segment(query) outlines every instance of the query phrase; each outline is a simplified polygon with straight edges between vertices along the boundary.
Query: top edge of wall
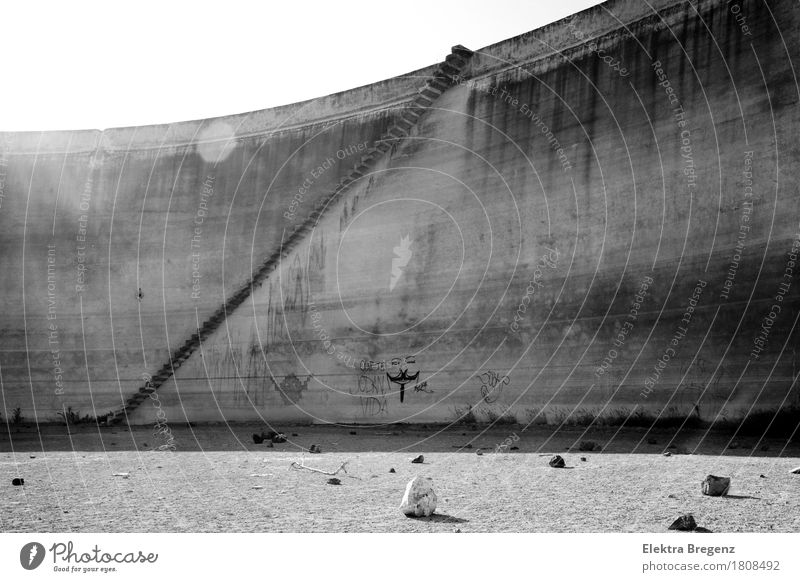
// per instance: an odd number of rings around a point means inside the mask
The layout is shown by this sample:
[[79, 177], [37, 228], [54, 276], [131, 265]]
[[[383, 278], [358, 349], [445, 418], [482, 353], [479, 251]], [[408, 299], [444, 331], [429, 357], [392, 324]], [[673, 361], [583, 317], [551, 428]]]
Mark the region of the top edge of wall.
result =
[[[171, 148], [204, 142], [268, 136], [308, 126], [330, 124], [400, 106], [410, 101], [437, 66], [433, 65], [406, 74], [363, 86], [309, 100], [262, 110], [220, 117], [166, 124], [91, 130], [26, 132], [0, 132], [0, 146], [12, 154], [92, 153], [99, 148], [107, 152]], [[477, 50], [465, 72], [466, 77], [482, 77], [550, 57], [586, 44], [587, 40], [609, 35], [631, 24], [677, 6], [720, 4], [725, 0], [651, 0], [645, 1], [610, 0], [550, 24]], [[576, 41], [566, 22], [583, 33], [586, 40]]]
[[[484, 77], [534, 62], [547, 60], [554, 56], [585, 47], [590, 41], [614, 35], [620, 31], [624, 34], [638, 22], [650, 18], [663, 19], [666, 24], [672, 24], [691, 5], [700, 10], [702, 6], [724, 4], [725, 0], [610, 0], [539, 28], [499, 42], [475, 51], [467, 73], [471, 77]], [[563, 59], [550, 64], [549, 68], [563, 64]], [[575, 31], [579, 31], [583, 37], [576, 36]]]

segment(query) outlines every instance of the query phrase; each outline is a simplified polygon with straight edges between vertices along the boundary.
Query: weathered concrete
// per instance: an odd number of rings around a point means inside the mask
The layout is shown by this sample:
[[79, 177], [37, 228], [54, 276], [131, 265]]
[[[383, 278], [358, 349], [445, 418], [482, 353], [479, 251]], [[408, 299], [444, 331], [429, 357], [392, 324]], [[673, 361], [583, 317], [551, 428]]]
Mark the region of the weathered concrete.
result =
[[[789, 0], [687, 3], [664, 0], [650, 3], [611, 1], [569, 19], [476, 52], [461, 85], [445, 92], [391, 157], [353, 186], [282, 265], [157, 393], [157, 400], [136, 410], [133, 422], [152, 423], [158, 411], [176, 420], [250, 419], [361, 422], [454, 420], [471, 406], [481, 416], [508, 414], [526, 422], [542, 410], [551, 421], [575, 409], [698, 412], [707, 419], [796, 404], [798, 284], [792, 245], [799, 245], [797, 68], [800, 33], [797, 4]], [[27, 418], [53, 419], [62, 406], [99, 415], [119, 406], [224, 300], [357, 160], [360, 145], [376, 141], [432, 71], [428, 70], [314, 101], [246, 115], [167, 126], [88, 132], [0, 135], [6, 175], [0, 199], [0, 312], [3, 333], [0, 356], [5, 416], [18, 405]]]

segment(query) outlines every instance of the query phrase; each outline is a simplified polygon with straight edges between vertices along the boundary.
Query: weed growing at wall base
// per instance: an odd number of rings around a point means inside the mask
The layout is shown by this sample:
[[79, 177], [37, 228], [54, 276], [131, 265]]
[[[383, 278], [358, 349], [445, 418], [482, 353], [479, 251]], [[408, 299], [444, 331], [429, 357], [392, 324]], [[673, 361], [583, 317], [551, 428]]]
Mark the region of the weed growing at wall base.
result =
[[153, 402], [153, 406], [157, 409], [156, 416], [156, 421], [153, 434], [155, 437], [159, 436], [163, 436], [165, 440], [165, 443], [155, 448], [158, 450], [164, 450], [175, 451], [176, 447], [174, 437], [168, 424], [166, 415], [162, 408], [157, 392], [150, 392], [149, 397]]

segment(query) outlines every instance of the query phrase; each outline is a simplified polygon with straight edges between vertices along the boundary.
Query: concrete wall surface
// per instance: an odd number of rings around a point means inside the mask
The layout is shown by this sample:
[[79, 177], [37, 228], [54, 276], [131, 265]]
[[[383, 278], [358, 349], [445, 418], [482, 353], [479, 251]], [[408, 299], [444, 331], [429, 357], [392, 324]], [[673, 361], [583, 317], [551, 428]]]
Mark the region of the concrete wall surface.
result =
[[[722, 0], [639, 2], [612, 0], [575, 16], [476, 52], [459, 82], [439, 97], [406, 138], [340, 197], [274, 271], [152, 398], [132, 413], [130, 422], [153, 423], [157, 408], [176, 421], [254, 420], [359, 423], [455, 421], [471, 411], [479, 417], [552, 422], [583, 413], [699, 414], [705, 419], [741, 417], [754, 410], [774, 410], [800, 404], [798, 347], [800, 223], [798, 170], [800, 9], [794, 0]], [[269, 255], [383, 134], [432, 72], [433, 68], [313, 101], [237, 116], [171, 125], [89, 132], [0, 134], [0, 376], [4, 418], [17, 406], [28, 419], [53, 420], [64, 407], [95, 416], [119, 407]]]

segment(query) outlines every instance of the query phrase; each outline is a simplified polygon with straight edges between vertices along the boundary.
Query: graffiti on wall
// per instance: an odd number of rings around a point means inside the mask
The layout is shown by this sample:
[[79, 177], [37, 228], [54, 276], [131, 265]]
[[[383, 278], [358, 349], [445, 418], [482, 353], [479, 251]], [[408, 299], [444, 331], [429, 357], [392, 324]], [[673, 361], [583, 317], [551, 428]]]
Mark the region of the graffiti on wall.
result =
[[358, 376], [358, 381], [355, 387], [350, 390], [351, 395], [358, 395], [362, 416], [375, 416], [388, 414], [388, 406], [387, 395], [389, 391], [389, 384], [384, 374], [363, 373]]
[[510, 382], [510, 377], [507, 375], [501, 376], [496, 372], [492, 370], [488, 370], [477, 375], [478, 380], [482, 383], [480, 389], [483, 401], [487, 403], [492, 403], [496, 401], [501, 394], [503, 386]]
[[426, 381], [418, 382], [421, 372], [416, 366], [416, 357], [412, 355], [401, 357], [396, 357], [388, 361], [361, 360], [359, 364], [360, 373], [358, 377], [357, 392], [351, 390], [351, 394], [358, 394], [362, 399], [369, 398], [376, 398], [378, 402], [368, 402], [370, 410], [376, 410], [381, 414], [387, 413], [386, 396], [395, 384], [399, 388], [400, 402], [404, 402], [406, 389], [409, 384], [413, 384], [409, 390], [416, 392], [433, 393]]
[[270, 379], [283, 402], [288, 406], [297, 403], [302, 397], [303, 392], [307, 389], [309, 383], [313, 375], [306, 376], [305, 381], [301, 381], [294, 373], [288, 373], [280, 384], [276, 381], [274, 377], [270, 376]]
[[400, 403], [404, 401], [405, 386], [414, 382], [413, 392], [420, 392], [433, 393], [433, 391], [427, 387], [428, 385], [427, 381], [417, 383], [421, 371], [417, 368], [416, 372], [410, 372], [411, 367], [416, 367], [416, 358], [412, 354], [404, 357], [397, 357], [392, 359], [389, 369], [386, 373], [386, 377], [390, 382], [399, 386], [400, 396]]
[[420, 371], [418, 370], [412, 374], [409, 370], [409, 365], [415, 365], [415, 356], [407, 356], [403, 358], [393, 358], [391, 364], [392, 369], [397, 371], [394, 373], [387, 371], [387, 377], [390, 382], [399, 386], [400, 390], [400, 403], [404, 401], [405, 386], [410, 383], [418, 381]]
[[300, 330], [306, 328], [306, 322], [313, 299], [314, 293], [319, 293], [324, 287], [325, 257], [326, 250], [324, 233], [319, 232], [311, 242], [307, 251], [297, 252], [291, 260], [287, 260], [281, 268], [279, 276], [272, 276], [267, 284], [266, 301], [266, 314], [259, 327], [265, 326], [260, 335], [265, 351], [270, 351], [274, 346], [285, 345], [297, 333], [290, 333], [287, 326]]
[[291, 372], [284, 376], [275, 376], [276, 371], [266, 358], [265, 351], [254, 334], [248, 343], [235, 336], [226, 346], [212, 345], [204, 349], [202, 355], [202, 367], [198, 371], [209, 383], [218, 404], [222, 406], [251, 407], [277, 403], [275, 392], [279, 395], [282, 403], [287, 406], [294, 405], [301, 400], [313, 375], [307, 376], [304, 381]]

